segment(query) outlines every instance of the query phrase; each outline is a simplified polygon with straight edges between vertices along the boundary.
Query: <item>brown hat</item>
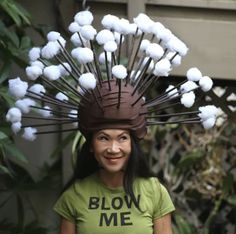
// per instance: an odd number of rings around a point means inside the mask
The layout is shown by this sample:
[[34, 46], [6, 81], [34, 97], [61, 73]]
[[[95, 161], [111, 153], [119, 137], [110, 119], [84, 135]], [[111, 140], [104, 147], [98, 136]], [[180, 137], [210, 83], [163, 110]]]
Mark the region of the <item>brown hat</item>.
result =
[[107, 81], [101, 83], [103, 84], [99, 88], [99, 92], [98, 101], [100, 104], [99, 106], [91, 93], [86, 93], [85, 97], [91, 101], [88, 103], [83, 99], [81, 100], [81, 104], [79, 107], [79, 128], [82, 133], [86, 136], [90, 133], [97, 130], [104, 129], [125, 129], [133, 131], [138, 138], [143, 138], [147, 132], [146, 125], [146, 114], [147, 110], [144, 104], [144, 100], [140, 99], [137, 104], [132, 106], [132, 103], [138, 98], [138, 94], [136, 92], [133, 96], [134, 87], [124, 82], [121, 83], [121, 92], [120, 105], [118, 106], [119, 91], [119, 87], [117, 82], [114, 78], [110, 83], [110, 89]]
[[[146, 95], [156, 93], [151, 91], [162, 77], [168, 84], [167, 77], [175, 66], [181, 65], [181, 60], [186, 54], [188, 50], [187, 46], [168, 29], [159, 22], [155, 22], [143, 13], [134, 18], [134, 23], [130, 23], [126, 20], [107, 14], [102, 20], [103, 29], [98, 34], [91, 24], [93, 20], [92, 12], [82, 11], [75, 15], [74, 20], [68, 28], [72, 33], [71, 41], [74, 47], [66, 47], [66, 40], [57, 32], [49, 32], [47, 36], [48, 42], [43, 48], [35, 47], [29, 51], [30, 64], [25, 70], [30, 83], [23, 81], [19, 78], [9, 80], [9, 92], [16, 100], [15, 106], [9, 109], [6, 118], [10, 123], [14, 133], [23, 132], [23, 137], [28, 140], [34, 140], [37, 134], [80, 130], [84, 136], [88, 136], [91, 132], [101, 129], [127, 129], [133, 131], [138, 138], [143, 138], [147, 131], [147, 126], [151, 125], [175, 123], [192, 123], [201, 122], [206, 129], [214, 125], [216, 118], [216, 107], [208, 106], [194, 110], [181, 112], [183, 106], [187, 108], [192, 108], [196, 97], [194, 91], [199, 90], [206, 92], [212, 88], [212, 81], [208, 76], [203, 76], [197, 68], [190, 68], [187, 72], [185, 81], [174, 86], [169, 85], [159, 96]], [[128, 36], [132, 39], [131, 47], [124, 60], [121, 54]], [[98, 44], [102, 47], [102, 53], [98, 56], [98, 50], [93, 48]], [[24, 123], [24, 119], [33, 120], [29, 125]], [[50, 128], [55, 126], [60, 126], [57, 130]]]

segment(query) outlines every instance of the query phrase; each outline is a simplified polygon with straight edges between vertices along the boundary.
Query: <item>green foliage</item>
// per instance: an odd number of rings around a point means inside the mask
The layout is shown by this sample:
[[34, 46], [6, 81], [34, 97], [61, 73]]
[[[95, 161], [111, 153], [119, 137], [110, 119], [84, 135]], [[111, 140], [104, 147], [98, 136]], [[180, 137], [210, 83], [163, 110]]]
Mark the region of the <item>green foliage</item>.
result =
[[25, 24], [29, 25], [31, 24], [30, 19], [30, 15], [20, 4], [13, 0], [2, 0], [0, 3], [0, 7], [5, 13], [9, 15], [9, 17], [13, 20], [15, 24], [19, 27]]
[[[58, 165], [49, 165], [45, 164], [41, 169], [42, 174], [40, 178], [36, 183], [26, 169], [28, 162], [25, 156], [16, 146], [10, 129], [10, 125], [6, 123], [5, 116], [7, 109], [15, 103], [8, 94], [8, 85], [7, 81], [14, 67], [26, 68], [27, 60], [27, 55], [29, 48], [33, 46], [31, 40], [27, 35], [25, 31], [31, 24], [30, 19], [30, 15], [17, 1], [9, 0], [4, 0], [0, 2], [1, 19], [0, 22], [0, 185], [1, 183], [0, 209], [3, 209], [13, 202], [16, 201], [16, 207], [11, 206], [12, 214], [17, 214], [17, 218], [16, 222], [12, 219], [5, 219], [0, 220], [0, 233], [9, 234], [29, 234], [33, 233], [44, 234], [48, 233], [48, 228], [43, 227], [38, 221], [38, 215], [32, 204], [32, 199], [29, 192], [36, 191], [41, 191], [47, 189], [52, 189], [60, 186], [60, 180], [58, 178]], [[26, 218], [29, 211], [29, 207], [33, 215], [30, 220]]]
[[38, 222], [34, 221], [29, 223], [22, 227], [22, 226], [17, 225], [14, 223], [10, 222], [6, 220], [2, 220], [1, 222], [0, 220], [0, 233], [9, 234], [33, 234], [31, 233], [38, 234], [46, 234], [48, 233], [46, 228], [41, 226]]
[[236, 182], [235, 176], [236, 170], [236, 160], [235, 156], [236, 144], [236, 124], [231, 122], [227, 122], [223, 126], [215, 128], [206, 132], [198, 126], [191, 127], [187, 126], [173, 127], [168, 126], [164, 127], [156, 127], [145, 140], [144, 145], [144, 149], [148, 149], [146, 153], [153, 171], [166, 185], [170, 193], [176, 207], [176, 211], [173, 216], [173, 224], [174, 234], [193, 234], [197, 233], [212, 234], [231, 233], [229, 228], [236, 230], [235, 222], [233, 218], [229, 218], [236, 212], [236, 198], [235, 194]]
[[187, 222], [183, 217], [178, 214], [176, 214], [175, 217], [175, 221], [176, 225], [174, 227], [174, 234], [190, 234], [195, 233], [193, 228], [192, 225]]
[[[41, 168], [41, 177], [38, 181], [34, 181], [34, 180], [28, 172], [27, 170], [11, 162], [10, 165], [14, 174], [10, 177], [6, 175], [2, 177], [2, 183], [1, 192], [3, 196], [0, 199], [0, 209], [7, 205], [14, 200], [16, 200], [16, 205], [15, 210], [11, 211], [14, 213], [17, 213], [17, 222], [15, 223], [6, 219], [0, 220], [0, 233], [7, 230], [9, 234], [14, 233], [24, 234], [33, 233], [48, 233], [48, 228], [42, 227], [42, 225], [38, 223], [37, 219], [38, 215], [36, 210], [35, 210], [31, 195], [31, 192], [39, 192], [45, 190], [51, 190], [55, 193], [54, 189], [60, 187], [60, 183], [61, 179], [59, 175], [59, 169], [58, 165], [59, 161], [56, 162], [56, 163], [50, 166], [46, 164]], [[32, 218], [33, 221], [27, 221], [26, 216], [26, 211], [29, 212], [29, 210], [24, 207], [29, 206], [31, 210], [34, 215]]]

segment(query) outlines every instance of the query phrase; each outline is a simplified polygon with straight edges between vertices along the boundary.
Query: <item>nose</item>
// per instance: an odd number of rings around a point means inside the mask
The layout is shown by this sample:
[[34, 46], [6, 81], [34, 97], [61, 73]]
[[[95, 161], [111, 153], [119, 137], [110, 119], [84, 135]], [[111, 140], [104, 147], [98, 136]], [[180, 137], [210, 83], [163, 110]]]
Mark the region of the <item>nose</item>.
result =
[[112, 141], [108, 150], [109, 153], [118, 153], [120, 150], [119, 144], [115, 141]]

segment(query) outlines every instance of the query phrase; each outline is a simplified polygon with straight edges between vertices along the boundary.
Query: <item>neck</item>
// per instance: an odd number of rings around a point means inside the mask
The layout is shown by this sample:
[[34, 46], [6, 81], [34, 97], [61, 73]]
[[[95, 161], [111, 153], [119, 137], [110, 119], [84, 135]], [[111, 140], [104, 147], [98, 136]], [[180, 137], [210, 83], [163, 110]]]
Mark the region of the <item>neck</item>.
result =
[[99, 170], [98, 175], [102, 182], [104, 184], [109, 188], [115, 188], [123, 186], [123, 184], [124, 172], [122, 171], [114, 173], [108, 172], [102, 169], [103, 170]]

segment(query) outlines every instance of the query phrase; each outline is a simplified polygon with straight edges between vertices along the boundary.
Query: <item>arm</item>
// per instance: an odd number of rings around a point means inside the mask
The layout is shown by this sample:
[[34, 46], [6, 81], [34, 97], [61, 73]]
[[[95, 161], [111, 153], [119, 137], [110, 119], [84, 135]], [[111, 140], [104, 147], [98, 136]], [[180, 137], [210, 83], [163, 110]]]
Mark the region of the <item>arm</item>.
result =
[[62, 219], [61, 221], [60, 234], [76, 234], [76, 231], [75, 224], [71, 222], [70, 221], [63, 218]]
[[154, 230], [153, 234], [172, 234], [171, 219], [171, 215], [170, 213], [166, 215], [165, 215], [162, 217], [154, 220]]

